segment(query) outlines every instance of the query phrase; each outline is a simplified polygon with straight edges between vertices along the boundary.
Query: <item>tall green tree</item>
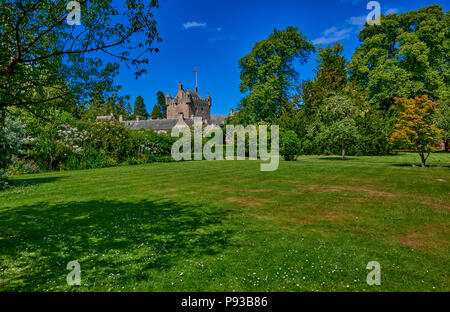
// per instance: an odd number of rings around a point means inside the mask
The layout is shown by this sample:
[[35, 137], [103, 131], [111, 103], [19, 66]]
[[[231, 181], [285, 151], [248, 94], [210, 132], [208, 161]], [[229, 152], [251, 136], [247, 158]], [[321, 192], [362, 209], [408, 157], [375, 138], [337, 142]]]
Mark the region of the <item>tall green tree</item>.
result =
[[151, 112], [150, 117], [153, 119], [159, 119], [163, 118], [160, 106], [157, 104], [155, 104], [152, 110], [152, 114]]
[[387, 110], [392, 106], [394, 97], [414, 98], [416, 96], [428, 95], [431, 99], [436, 100], [449, 93], [450, 84], [449, 79], [450, 36], [449, 29], [450, 17], [449, 12], [445, 13], [439, 5], [431, 5], [415, 11], [411, 11], [400, 14], [393, 14], [381, 17], [381, 25], [366, 25], [359, 35], [361, 45], [354, 53], [351, 64], [352, 79], [357, 80], [362, 89], [367, 90], [368, 100], [371, 104]]
[[158, 91], [156, 95], [157, 95], [157, 106], [159, 106], [159, 109], [161, 113], [161, 118], [167, 118], [167, 108], [164, 94], [162, 91]]
[[143, 97], [142, 96], [138, 96], [135, 101], [134, 108], [134, 115], [139, 116], [143, 118], [148, 118], [149, 115], [148, 114], [146, 110], [146, 108]]
[[131, 105], [128, 101], [125, 109], [125, 112], [126, 116], [130, 116], [133, 115], [133, 111], [131, 107]]
[[343, 45], [337, 42], [333, 46], [323, 47], [319, 47], [317, 59], [316, 61], [317, 65], [315, 71], [316, 75], [314, 80], [304, 81], [298, 90], [300, 97], [296, 100], [300, 100], [303, 109], [307, 115], [313, 114], [315, 109], [323, 103], [329, 96], [338, 94], [346, 91], [348, 81], [347, 74], [347, 60], [343, 55], [344, 49]]
[[[86, 101], [93, 83], [104, 81], [107, 87], [114, 91], [113, 77], [118, 73], [120, 61], [137, 67], [136, 78], [146, 71], [141, 65], [148, 64], [148, 55], [157, 50], [152, 46], [156, 41], [160, 41], [153, 14], [158, 5], [159, 0], [126, 0], [123, 6], [114, 5], [111, 1], [95, 0], [79, 0], [81, 13], [79, 25], [70, 25], [73, 17], [72, 8], [67, 9], [68, 0], [14, 0], [0, 2], [0, 111], [11, 106], [25, 107], [38, 115], [47, 108], [59, 105], [63, 107], [74, 100], [79, 103]], [[101, 54], [111, 56], [114, 61], [104, 64], [101, 60]]]
[[240, 86], [240, 91], [246, 95], [240, 104], [237, 111], [236, 118], [246, 122], [272, 121], [279, 117], [283, 108], [288, 105], [292, 97], [292, 89], [299, 75], [294, 66], [295, 63], [304, 64], [310, 55], [315, 49], [312, 43], [308, 41], [298, 29], [294, 27], [288, 27], [284, 30], [275, 30], [268, 38], [256, 43], [251, 52], [242, 58], [239, 63], [241, 81]]
[[358, 108], [356, 104], [351, 98], [341, 95], [338, 95], [327, 98], [324, 102], [318, 109], [316, 118], [309, 130], [309, 134], [314, 143], [318, 145], [321, 145], [325, 144], [338, 146], [341, 150], [342, 160], [345, 160], [346, 153], [349, 145], [355, 142], [359, 135], [356, 119], [358, 112]]

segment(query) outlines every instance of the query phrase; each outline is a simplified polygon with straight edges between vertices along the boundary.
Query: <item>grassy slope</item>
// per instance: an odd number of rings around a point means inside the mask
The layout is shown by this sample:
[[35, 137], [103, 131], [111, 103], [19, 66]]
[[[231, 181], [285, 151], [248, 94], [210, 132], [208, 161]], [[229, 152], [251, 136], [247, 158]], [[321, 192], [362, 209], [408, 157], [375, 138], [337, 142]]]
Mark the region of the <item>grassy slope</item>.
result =
[[[355, 157], [349, 163], [316, 157], [305, 157], [294, 163], [282, 162], [276, 172], [260, 172], [258, 161], [240, 161], [189, 162], [52, 173], [15, 177], [16, 187], [0, 194], [0, 290], [183, 291], [344, 291], [348, 290], [385, 291], [449, 291], [449, 205], [450, 154], [438, 154], [430, 161], [438, 166], [426, 169], [402, 165], [417, 156], [405, 154], [393, 157]], [[66, 286], [67, 263], [77, 259], [81, 265], [82, 287]], [[382, 269], [382, 286], [366, 285], [367, 263], [373, 260], [380, 262]]]

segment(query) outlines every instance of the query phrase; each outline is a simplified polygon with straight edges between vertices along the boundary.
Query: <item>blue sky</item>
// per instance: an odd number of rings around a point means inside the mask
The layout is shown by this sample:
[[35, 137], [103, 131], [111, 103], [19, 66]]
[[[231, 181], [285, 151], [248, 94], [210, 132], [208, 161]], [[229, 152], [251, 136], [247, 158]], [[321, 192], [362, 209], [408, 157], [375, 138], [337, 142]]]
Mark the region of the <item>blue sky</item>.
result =
[[[289, 26], [298, 27], [308, 39], [317, 44], [321, 43], [327, 45], [338, 40], [345, 45], [345, 57], [350, 58], [358, 44], [358, 33], [365, 18], [370, 11], [366, 8], [368, 1], [356, 0], [279, 0], [275, 1], [261, 0], [191, 0], [179, 1], [164, 0], [156, 12], [157, 28], [163, 41], [157, 45], [159, 53], [150, 55], [149, 64], [145, 67], [149, 72], [136, 80], [133, 74], [134, 70], [123, 65], [116, 82], [122, 86], [121, 95], [130, 94], [132, 107], [136, 97], [141, 94], [150, 113], [156, 100], [156, 93], [159, 89], [165, 93], [170, 92], [172, 96], [176, 93], [178, 83], [182, 82], [185, 88], [193, 89], [195, 82], [194, 68], [198, 68], [198, 84], [200, 96], [205, 97], [210, 94], [213, 100], [212, 115], [227, 114], [231, 108], [235, 108], [243, 95], [238, 91], [240, 82], [238, 60], [249, 53], [255, 43], [268, 37], [274, 28], [283, 29]], [[417, 9], [430, 4], [438, 4], [448, 11], [449, 1], [400, 0], [390, 1], [380, 0], [382, 14], [387, 12], [398, 13]], [[312, 55], [307, 64], [297, 67], [301, 80], [313, 77], [316, 56]]]

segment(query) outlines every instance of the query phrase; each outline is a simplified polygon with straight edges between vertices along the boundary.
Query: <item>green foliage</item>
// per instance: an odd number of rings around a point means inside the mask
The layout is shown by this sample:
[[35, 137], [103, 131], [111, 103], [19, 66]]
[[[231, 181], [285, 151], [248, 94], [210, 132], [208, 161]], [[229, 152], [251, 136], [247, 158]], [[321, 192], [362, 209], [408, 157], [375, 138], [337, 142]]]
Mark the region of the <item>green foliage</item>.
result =
[[448, 147], [450, 139], [450, 98], [448, 99], [439, 101], [437, 105], [437, 110], [435, 116], [435, 118], [436, 126], [443, 131], [442, 135], [445, 146], [445, 151], [448, 151]]
[[150, 156], [171, 156], [171, 148], [176, 139], [166, 134], [159, 134], [153, 131], [147, 131], [141, 130], [139, 131], [132, 131], [131, 136], [134, 144], [133, 148], [137, 150], [140, 154], [144, 154]]
[[144, 161], [152, 162], [157, 161], [168, 161], [166, 157], [170, 157], [171, 147], [174, 139], [164, 134], [158, 134], [153, 131], [132, 131], [116, 121], [66, 121], [60, 120], [59, 122], [38, 124], [32, 132], [27, 147], [25, 160], [34, 161], [42, 170], [54, 170], [83, 169], [115, 166], [124, 163], [134, 164]]
[[0, 189], [5, 189], [8, 185], [6, 178], [6, 171], [9, 165], [11, 164], [13, 155], [19, 152], [19, 149], [21, 145], [24, 133], [24, 129], [17, 123], [7, 118], [4, 120], [0, 120]]
[[[66, 8], [68, 0], [45, 0], [37, 2], [33, 0], [15, 0], [13, 1], [1, 1], [0, 6], [0, 87], [0, 107], [18, 106], [26, 107], [39, 115], [45, 115], [45, 111], [50, 107], [60, 107], [72, 112], [76, 112], [76, 106], [85, 102], [100, 89], [106, 92], [116, 92], [119, 88], [113, 84], [113, 77], [118, 73], [120, 62], [127, 62], [137, 67], [136, 77], [145, 72], [141, 65], [148, 63], [148, 54], [159, 51], [151, 46], [160, 40], [154, 18], [154, 11], [159, 5], [159, 0], [126, 0], [123, 6], [114, 5], [111, 1], [95, 0], [81, 0], [81, 26], [68, 25], [65, 17], [68, 13]], [[105, 53], [117, 61], [104, 64], [98, 53]]]
[[161, 114], [161, 118], [167, 118], [167, 109], [165, 97], [163, 92], [162, 91], [158, 91], [156, 95], [157, 95], [157, 104], [160, 108]]
[[449, 48], [449, 13], [445, 14], [440, 6], [432, 5], [415, 11], [406, 12], [398, 15], [394, 14], [382, 17], [381, 25], [366, 25], [359, 35], [359, 39], [363, 42], [360, 47], [356, 49], [350, 66], [353, 79], [359, 82], [362, 89], [366, 89], [368, 93], [368, 100], [371, 105], [387, 110], [392, 106], [394, 97], [400, 97], [411, 98], [425, 94], [429, 95], [434, 100], [441, 98], [443, 94], [449, 93], [449, 80], [450, 74], [448, 62]]
[[282, 110], [289, 102], [293, 86], [298, 77], [298, 73], [293, 66], [296, 61], [300, 64], [305, 64], [309, 56], [315, 49], [312, 43], [308, 41], [298, 29], [294, 27], [289, 27], [284, 30], [276, 30], [266, 39], [256, 43], [251, 52], [239, 61], [240, 74], [241, 80], [240, 91], [247, 94], [238, 107], [236, 119], [247, 120], [250, 122], [265, 121], [272, 121], [280, 116]]
[[349, 152], [353, 154], [366, 155], [388, 155], [392, 150], [392, 146], [389, 141], [390, 136], [394, 130], [393, 127], [393, 121], [391, 117], [388, 113], [370, 106], [362, 109], [361, 115], [357, 116], [356, 122], [360, 136], [357, 137], [354, 148], [351, 148]]
[[305, 137], [307, 133], [307, 126], [309, 121], [305, 119], [305, 114], [299, 109], [290, 108], [292, 109], [283, 109], [283, 110], [280, 116], [273, 124], [279, 125], [281, 130], [291, 130], [295, 132], [299, 138]]
[[149, 116], [146, 110], [146, 108], [143, 97], [142, 96], [138, 96], [135, 101], [134, 108], [134, 114], [135, 116], [139, 116], [142, 118], [146, 118]]
[[300, 98], [296, 100], [302, 102], [305, 115], [309, 117], [313, 115], [316, 108], [322, 104], [331, 94], [341, 93], [346, 89], [348, 80], [347, 77], [346, 59], [343, 55], [343, 45], [337, 42], [333, 46], [329, 46], [325, 48], [319, 47], [317, 59], [317, 66], [315, 70], [316, 74], [315, 78], [312, 80], [303, 82], [298, 89], [301, 93]]
[[352, 99], [341, 95], [337, 95], [328, 98], [318, 109], [315, 121], [314, 121], [309, 130], [309, 135], [312, 141], [319, 146], [328, 145], [339, 147], [342, 154], [342, 159], [345, 159], [346, 151], [350, 144], [354, 144], [355, 140], [359, 137], [359, 131], [356, 124], [356, 119], [358, 112], [357, 107]]
[[154, 119], [162, 119], [163, 117], [160, 106], [157, 104], [155, 104], [153, 108], [152, 113], [150, 115], [151, 118]]
[[38, 165], [32, 160], [24, 158], [21, 158], [15, 155], [13, 155], [11, 163], [7, 171], [8, 174], [13, 175], [28, 174], [32, 174], [40, 172], [40, 169]]
[[301, 151], [300, 141], [295, 132], [290, 130], [289, 130], [282, 135], [281, 140], [280, 153], [284, 158], [285, 160], [290, 161], [295, 161], [300, 153]]

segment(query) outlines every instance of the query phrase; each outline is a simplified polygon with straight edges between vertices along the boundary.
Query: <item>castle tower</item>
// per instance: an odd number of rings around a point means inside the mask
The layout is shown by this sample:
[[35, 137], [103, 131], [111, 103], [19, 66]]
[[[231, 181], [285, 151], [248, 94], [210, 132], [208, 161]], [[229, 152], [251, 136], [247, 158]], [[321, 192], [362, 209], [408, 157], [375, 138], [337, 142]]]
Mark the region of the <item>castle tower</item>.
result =
[[198, 93], [198, 89], [196, 86], [194, 91], [186, 90], [184, 89], [181, 83], [178, 86], [178, 91], [174, 98], [171, 98], [169, 92], [166, 96], [167, 116], [168, 119], [178, 119], [180, 114], [182, 114], [184, 118], [201, 117], [209, 124], [211, 118], [210, 111], [212, 100], [210, 94], [206, 99], [202, 99]]

